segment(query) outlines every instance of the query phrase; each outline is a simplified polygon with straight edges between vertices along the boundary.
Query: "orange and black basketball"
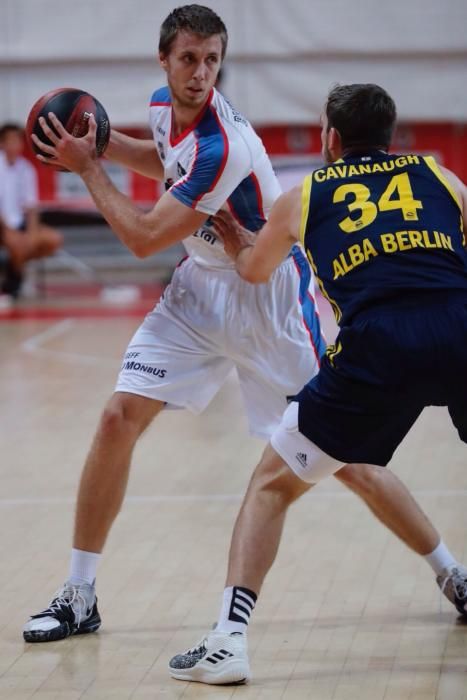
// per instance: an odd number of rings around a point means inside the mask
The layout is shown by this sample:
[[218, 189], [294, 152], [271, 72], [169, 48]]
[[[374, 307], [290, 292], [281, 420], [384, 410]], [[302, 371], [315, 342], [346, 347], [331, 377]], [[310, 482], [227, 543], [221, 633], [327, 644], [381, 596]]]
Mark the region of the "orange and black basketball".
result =
[[47, 119], [49, 112], [53, 112], [61, 122], [69, 133], [76, 137], [81, 137], [87, 134], [89, 117], [92, 113], [97, 124], [96, 141], [97, 156], [102, 156], [108, 144], [110, 136], [110, 124], [108, 116], [102, 104], [90, 94], [81, 90], [70, 88], [60, 88], [47, 93], [37, 100], [29, 114], [26, 126], [26, 136], [31, 147], [36, 153], [41, 153], [30, 137], [34, 133], [42, 142], [52, 145], [42, 129], [38, 120], [41, 116]]

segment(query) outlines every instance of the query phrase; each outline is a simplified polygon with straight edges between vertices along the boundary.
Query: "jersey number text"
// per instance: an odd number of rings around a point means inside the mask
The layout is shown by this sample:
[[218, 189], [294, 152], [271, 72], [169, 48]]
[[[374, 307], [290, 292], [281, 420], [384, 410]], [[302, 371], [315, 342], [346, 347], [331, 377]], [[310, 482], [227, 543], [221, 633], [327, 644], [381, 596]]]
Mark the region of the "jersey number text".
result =
[[402, 173], [393, 176], [377, 203], [370, 200], [371, 193], [368, 187], [360, 183], [353, 183], [342, 185], [335, 190], [333, 197], [333, 203], [340, 203], [346, 201], [348, 197], [353, 196], [354, 200], [347, 204], [350, 213], [356, 213], [356, 219], [349, 216], [339, 222], [340, 228], [346, 233], [353, 233], [373, 223], [379, 212], [389, 211], [399, 209], [405, 221], [418, 221], [417, 210], [423, 208], [422, 201], [414, 199], [408, 173]]

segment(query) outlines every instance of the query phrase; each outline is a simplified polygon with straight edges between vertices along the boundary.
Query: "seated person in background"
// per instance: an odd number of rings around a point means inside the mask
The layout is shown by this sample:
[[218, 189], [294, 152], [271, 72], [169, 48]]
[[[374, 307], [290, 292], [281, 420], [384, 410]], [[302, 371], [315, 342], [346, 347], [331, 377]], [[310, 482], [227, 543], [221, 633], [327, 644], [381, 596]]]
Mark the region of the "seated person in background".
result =
[[5, 226], [0, 243], [9, 255], [1, 292], [16, 298], [20, 292], [26, 261], [54, 254], [62, 245], [62, 235], [57, 231], [40, 223], [38, 211], [37, 174], [35, 169], [29, 161], [23, 157], [24, 141], [23, 131], [20, 126], [13, 123], [6, 123], [0, 129], [0, 218]]

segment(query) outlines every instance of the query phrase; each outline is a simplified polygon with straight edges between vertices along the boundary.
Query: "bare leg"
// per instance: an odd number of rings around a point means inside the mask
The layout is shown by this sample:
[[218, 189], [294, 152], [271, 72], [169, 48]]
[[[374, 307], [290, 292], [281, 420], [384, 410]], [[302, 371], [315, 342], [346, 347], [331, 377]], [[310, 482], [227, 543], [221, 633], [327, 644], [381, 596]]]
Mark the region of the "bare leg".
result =
[[[259, 594], [265, 576], [275, 559], [281, 536], [287, 509], [292, 502], [309, 489], [310, 485], [300, 480], [269, 445], [251, 479], [233, 531], [226, 586], [242, 585]], [[394, 474], [384, 468], [370, 465], [347, 465], [336, 474], [341, 481], [363, 498], [377, 518], [406, 543], [413, 550], [422, 555], [432, 552], [440, 541], [438, 534], [405, 487]]]
[[[251, 676], [248, 658], [246, 631], [249, 614], [255, 601], [250, 594], [259, 594], [265, 577], [274, 561], [282, 533], [287, 507], [311, 486], [298, 478], [279, 456], [272, 447], [268, 444], [252, 477], [235, 524], [229, 556], [229, 565], [222, 609], [235, 611], [243, 616], [236, 618], [239, 630], [225, 629], [222, 612], [216, 629], [211, 631], [197, 647], [176, 655], [169, 661], [169, 671], [172, 677], [180, 680], [201, 682], [212, 685], [247, 682]], [[241, 599], [237, 601], [238, 607], [233, 604], [233, 598], [227, 603], [224, 597], [232, 594], [234, 586], [242, 586]], [[238, 624], [242, 619], [245, 624]]]
[[163, 407], [164, 403], [139, 396], [122, 392], [114, 394], [109, 401], [104, 411], [82, 473], [79, 489], [75, 522], [74, 548], [90, 552], [101, 552], [112, 524], [120, 509], [125, 493], [128, 480], [131, 456], [137, 440], [141, 434]]
[[3, 245], [9, 254], [11, 265], [17, 272], [21, 272], [22, 269], [30, 254], [30, 247], [29, 242], [25, 234], [12, 229], [5, 228], [3, 235]]
[[439, 534], [419, 506], [403, 483], [387, 468], [364, 464], [347, 465], [334, 474], [343, 484], [355, 493], [360, 496], [376, 517], [411, 549], [421, 555], [428, 555], [436, 548], [440, 541]]
[[30, 236], [30, 242], [29, 259], [34, 259], [51, 256], [52, 255], [63, 246], [63, 237], [60, 232], [48, 226], [41, 224], [39, 224], [36, 231], [26, 235]]
[[3, 244], [8, 252], [13, 269], [21, 273], [26, 263], [30, 260], [51, 256], [63, 245], [63, 236], [56, 230], [47, 226], [40, 224], [34, 232], [24, 232], [6, 228], [3, 233]]
[[229, 562], [226, 586], [241, 585], [258, 594], [266, 575], [273, 563], [278, 549], [287, 510], [290, 504], [309, 489], [310, 485], [299, 479], [272, 448], [268, 445], [258, 466], [253, 474], [234, 527], [229, 557]]

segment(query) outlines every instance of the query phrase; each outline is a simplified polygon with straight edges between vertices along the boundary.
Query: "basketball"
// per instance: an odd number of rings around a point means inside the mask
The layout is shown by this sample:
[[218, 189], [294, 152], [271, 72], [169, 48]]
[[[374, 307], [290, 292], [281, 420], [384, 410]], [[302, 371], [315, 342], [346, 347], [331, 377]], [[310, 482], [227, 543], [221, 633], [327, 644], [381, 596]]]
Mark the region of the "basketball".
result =
[[70, 88], [60, 88], [47, 93], [37, 100], [30, 112], [27, 120], [25, 132], [29, 144], [35, 153], [44, 155], [31, 139], [33, 133], [41, 140], [49, 145], [53, 145], [43, 131], [38, 120], [42, 115], [47, 121], [49, 112], [53, 112], [61, 122], [67, 131], [75, 137], [83, 137], [88, 132], [88, 121], [90, 114], [93, 114], [97, 125], [96, 140], [96, 151], [98, 156], [102, 156], [108, 144], [110, 136], [110, 124], [108, 116], [102, 104], [90, 94], [81, 90]]

